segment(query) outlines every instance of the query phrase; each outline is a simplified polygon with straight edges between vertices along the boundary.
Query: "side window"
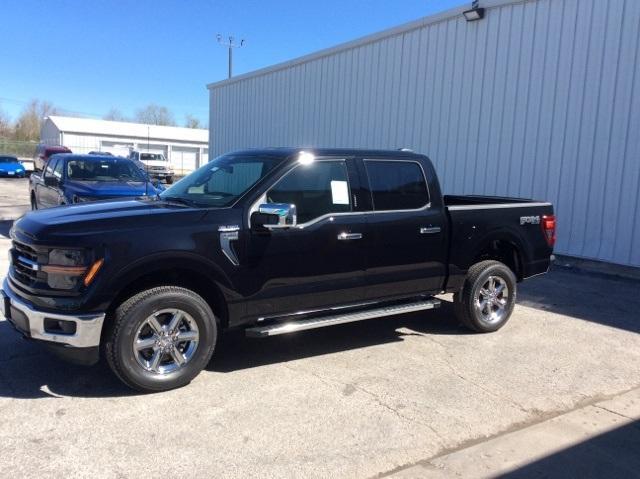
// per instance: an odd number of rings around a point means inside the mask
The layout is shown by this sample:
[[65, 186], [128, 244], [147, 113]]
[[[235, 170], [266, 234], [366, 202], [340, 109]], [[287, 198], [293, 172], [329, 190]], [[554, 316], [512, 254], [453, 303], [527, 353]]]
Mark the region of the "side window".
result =
[[59, 159], [54, 167], [53, 174], [58, 180], [62, 179], [64, 166], [64, 161], [65, 160], [61, 159], [60, 160]]
[[351, 196], [349, 190], [347, 167], [344, 159], [334, 161], [317, 161], [309, 165], [299, 165], [278, 182], [267, 194], [267, 202], [274, 203], [296, 204], [298, 223], [305, 223], [326, 214], [351, 211]]
[[409, 161], [388, 161], [364, 160], [372, 194], [374, 210], [379, 211], [419, 209], [429, 203], [428, 189], [422, 169], [418, 163]]
[[52, 158], [47, 161], [45, 169], [44, 174], [45, 177], [49, 177], [53, 176], [53, 172], [57, 162], [57, 158]]

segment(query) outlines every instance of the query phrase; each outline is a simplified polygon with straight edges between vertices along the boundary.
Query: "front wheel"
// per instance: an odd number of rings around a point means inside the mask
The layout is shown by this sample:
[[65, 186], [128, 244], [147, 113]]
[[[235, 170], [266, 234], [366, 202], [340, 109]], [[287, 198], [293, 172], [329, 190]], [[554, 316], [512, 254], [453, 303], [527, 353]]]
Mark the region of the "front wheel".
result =
[[216, 319], [211, 309], [204, 299], [192, 291], [180, 287], [164, 286], [150, 289], [135, 295], [118, 307], [115, 312], [105, 344], [105, 355], [112, 370], [129, 387], [146, 392], [156, 392], [172, 389], [186, 385], [207, 365], [213, 353], [217, 338], [217, 326]]
[[172, 184], [173, 182], [173, 177], [170, 176], [165, 178], [166, 184]]
[[31, 204], [31, 210], [35, 211], [36, 210], [38, 209], [37, 202], [33, 193], [31, 196], [30, 202]]
[[454, 295], [454, 310], [457, 318], [463, 325], [476, 332], [493, 332], [504, 326], [512, 314], [516, 299], [516, 278], [511, 269], [501, 262], [490, 260], [475, 263], [469, 270], [462, 289]]

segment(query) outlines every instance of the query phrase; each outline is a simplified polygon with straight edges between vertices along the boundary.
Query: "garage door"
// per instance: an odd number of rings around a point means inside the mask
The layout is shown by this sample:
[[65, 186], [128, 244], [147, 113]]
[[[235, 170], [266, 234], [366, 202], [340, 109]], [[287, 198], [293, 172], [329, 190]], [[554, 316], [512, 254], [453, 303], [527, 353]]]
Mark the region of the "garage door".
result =
[[139, 152], [145, 153], [149, 153], [162, 154], [167, 158], [167, 149], [168, 149], [167, 145], [155, 144], [139, 143], [137, 148]]
[[186, 174], [196, 169], [197, 165], [198, 148], [180, 147], [176, 147], [172, 147], [170, 162], [177, 174]]
[[102, 141], [100, 151], [104, 152], [108, 152], [116, 156], [120, 156], [127, 157], [129, 156], [130, 149], [134, 147], [133, 143], [122, 142], [106, 141]]

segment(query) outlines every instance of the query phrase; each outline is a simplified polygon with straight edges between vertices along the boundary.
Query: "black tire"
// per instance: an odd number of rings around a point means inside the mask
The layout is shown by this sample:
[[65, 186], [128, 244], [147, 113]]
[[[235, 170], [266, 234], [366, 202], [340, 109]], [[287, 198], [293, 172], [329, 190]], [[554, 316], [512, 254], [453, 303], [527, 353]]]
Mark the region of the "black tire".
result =
[[166, 177], [166, 184], [172, 184], [173, 182], [173, 177]]
[[35, 195], [32, 193], [30, 197], [31, 209], [33, 211], [37, 210], [38, 208], [36, 198], [35, 200]]
[[[454, 311], [457, 318], [464, 326], [476, 332], [484, 333], [496, 331], [505, 325], [512, 314], [516, 299], [517, 291], [517, 281], [515, 275], [511, 269], [501, 262], [492, 260], [487, 260], [474, 264], [468, 271], [462, 289], [454, 295]], [[490, 278], [499, 278], [506, 286], [506, 295], [496, 294], [495, 303], [489, 299], [486, 308], [481, 312], [479, 308], [481, 303], [480, 298], [487, 299], [480, 293], [489, 289], [484, 287], [489, 284]], [[502, 309], [497, 303], [504, 304]], [[494, 280], [494, 284], [499, 282]]]
[[[131, 388], [145, 392], [159, 392], [184, 386], [197, 376], [208, 363], [213, 353], [217, 339], [218, 327], [214, 314], [203, 298], [188, 289], [172, 286], [161, 286], [138, 293], [123, 303], [116, 309], [105, 335], [104, 353], [111, 368], [119, 379]], [[193, 357], [180, 368], [171, 372], [164, 373], [147, 370], [138, 362], [133, 346], [137, 338], [138, 329], [154, 312], [175, 308], [187, 313], [196, 322], [199, 336]]]

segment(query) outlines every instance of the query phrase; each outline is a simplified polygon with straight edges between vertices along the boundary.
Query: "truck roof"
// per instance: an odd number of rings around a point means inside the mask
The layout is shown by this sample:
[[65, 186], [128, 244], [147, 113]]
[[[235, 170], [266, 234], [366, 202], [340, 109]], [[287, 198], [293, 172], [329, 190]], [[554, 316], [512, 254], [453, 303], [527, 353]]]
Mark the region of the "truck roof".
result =
[[389, 159], [413, 157], [425, 157], [407, 149], [394, 150], [378, 149], [339, 148], [311, 147], [271, 147], [269, 148], [258, 148], [246, 149], [228, 152], [232, 154], [254, 154], [269, 155], [283, 157], [289, 157], [297, 154], [303, 151], [311, 153], [317, 156], [352, 156], [365, 157], [369, 156], [376, 157], [384, 157]]

